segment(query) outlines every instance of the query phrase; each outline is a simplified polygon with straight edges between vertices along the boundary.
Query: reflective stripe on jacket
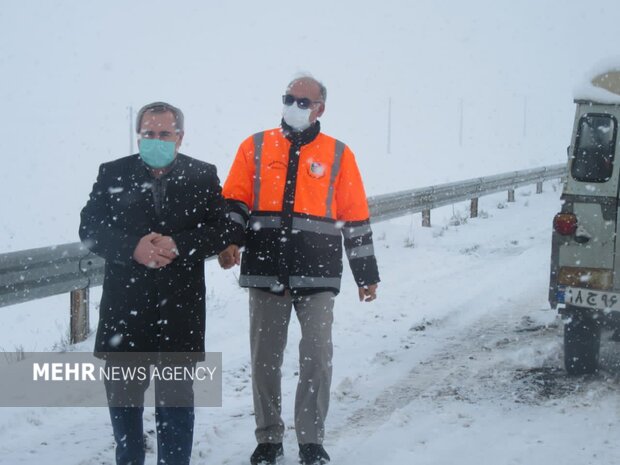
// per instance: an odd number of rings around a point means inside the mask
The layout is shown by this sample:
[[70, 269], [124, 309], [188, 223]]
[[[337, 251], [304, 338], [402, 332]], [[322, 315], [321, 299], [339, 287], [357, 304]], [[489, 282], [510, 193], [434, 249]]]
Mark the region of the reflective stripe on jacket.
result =
[[314, 132], [307, 140], [298, 142], [285, 136], [281, 128], [264, 131], [247, 138], [240, 146], [223, 189], [223, 196], [231, 202], [230, 218], [246, 227], [246, 246], [242, 262], [240, 284], [245, 287], [261, 287], [279, 291], [284, 288], [297, 289], [330, 289], [339, 292], [342, 269], [342, 238], [356, 282], [360, 286], [377, 283], [379, 279], [369, 223], [369, 212], [363, 184], [353, 153], [344, 143], [322, 133], [318, 121]]

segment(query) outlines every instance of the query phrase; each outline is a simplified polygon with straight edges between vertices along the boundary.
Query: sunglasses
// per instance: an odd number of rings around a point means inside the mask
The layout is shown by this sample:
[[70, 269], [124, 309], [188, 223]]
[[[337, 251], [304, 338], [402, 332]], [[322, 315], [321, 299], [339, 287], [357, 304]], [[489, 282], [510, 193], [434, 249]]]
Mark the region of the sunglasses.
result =
[[293, 103], [297, 103], [298, 108], [303, 109], [307, 109], [315, 104], [322, 103], [321, 101], [313, 101], [308, 98], [297, 98], [290, 94], [286, 94], [282, 96], [282, 100], [284, 105], [289, 106], [293, 105]]

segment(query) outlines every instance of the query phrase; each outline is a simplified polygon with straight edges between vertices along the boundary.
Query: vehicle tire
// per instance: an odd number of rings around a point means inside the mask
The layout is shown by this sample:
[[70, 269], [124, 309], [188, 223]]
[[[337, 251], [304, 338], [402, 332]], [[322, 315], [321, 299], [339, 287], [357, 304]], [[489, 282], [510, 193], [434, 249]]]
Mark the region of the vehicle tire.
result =
[[590, 316], [573, 316], [564, 326], [564, 359], [566, 371], [570, 375], [592, 374], [598, 370], [601, 334], [601, 328], [599, 322]]

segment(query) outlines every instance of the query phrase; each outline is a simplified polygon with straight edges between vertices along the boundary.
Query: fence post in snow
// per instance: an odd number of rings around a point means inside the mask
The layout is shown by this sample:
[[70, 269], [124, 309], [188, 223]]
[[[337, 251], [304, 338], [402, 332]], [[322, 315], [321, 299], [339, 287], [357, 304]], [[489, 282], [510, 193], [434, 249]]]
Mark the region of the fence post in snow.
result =
[[536, 192], [537, 194], [541, 194], [543, 191], [543, 182], [541, 181], [536, 183]]
[[509, 191], [508, 189], [508, 202], [515, 202], [515, 193], [514, 189], [510, 189]]
[[472, 198], [471, 200], [470, 217], [473, 218], [477, 217], [478, 215], [478, 198]]
[[134, 137], [133, 116], [133, 107], [129, 105], [128, 109], [129, 115], [129, 149], [128, 153], [130, 154], [134, 153]]
[[387, 132], [387, 154], [391, 154], [391, 114], [392, 110], [391, 97], [389, 97], [388, 104], [388, 111]]
[[72, 344], [81, 342], [85, 340], [90, 332], [89, 323], [89, 288], [84, 288], [71, 291], [70, 296], [71, 303], [70, 320], [70, 343]]
[[422, 211], [422, 226], [425, 227], [430, 227], [431, 225], [431, 213], [430, 209], [428, 209]]
[[462, 97], [459, 101], [459, 135], [458, 133], [459, 139], [459, 146], [462, 147], [463, 143], [463, 100]]

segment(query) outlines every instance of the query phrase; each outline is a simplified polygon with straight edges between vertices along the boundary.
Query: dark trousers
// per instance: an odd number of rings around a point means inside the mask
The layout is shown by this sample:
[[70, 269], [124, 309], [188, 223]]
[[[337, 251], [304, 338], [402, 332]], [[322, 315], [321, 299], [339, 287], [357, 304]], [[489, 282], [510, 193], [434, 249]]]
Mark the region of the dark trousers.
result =
[[[193, 405], [193, 380], [171, 382], [155, 379], [155, 397], [157, 406], [155, 410], [157, 437], [157, 465], [189, 465], [193, 441], [194, 407], [165, 407], [167, 397], [177, 398], [181, 395], [188, 400], [186, 404]], [[146, 367], [146, 380], [118, 381], [106, 380], [105, 384], [116, 447], [116, 465], [145, 465], [145, 449], [143, 429], [144, 394], [149, 385], [148, 367]], [[106, 367], [115, 366], [113, 362], [107, 361]]]

